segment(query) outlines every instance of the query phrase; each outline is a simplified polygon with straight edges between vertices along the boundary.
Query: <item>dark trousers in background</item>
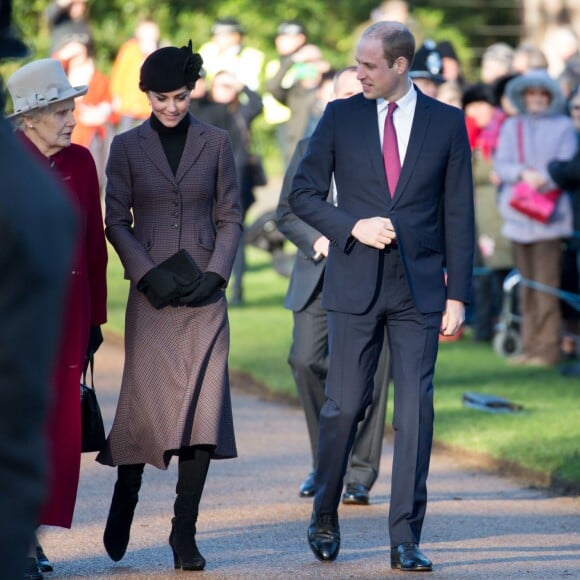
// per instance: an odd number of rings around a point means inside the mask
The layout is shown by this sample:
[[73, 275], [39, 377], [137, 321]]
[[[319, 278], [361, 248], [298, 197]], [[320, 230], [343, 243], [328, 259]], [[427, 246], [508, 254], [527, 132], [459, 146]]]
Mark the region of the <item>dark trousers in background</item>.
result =
[[[328, 368], [328, 330], [327, 311], [322, 307], [321, 283], [304, 311], [294, 312], [293, 340], [289, 358], [289, 362], [304, 411], [311, 445], [314, 469], [316, 469], [318, 453], [319, 416], [326, 399], [324, 392]], [[344, 483], [359, 483], [371, 488], [378, 477], [384, 432], [389, 380], [390, 376], [388, 345], [385, 343], [374, 379], [372, 403], [368, 408], [364, 417], [358, 425]]]
[[[563, 250], [562, 255], [562, 264], [561, 289], [574, 294], [580, 294], [580, 255], [579, 250], [575, 247], [579, 240], [574, 240], [574, 244], [568, 243]], [[561, 300], [561, 309], [565, 330], [573, 339], [578, 340], [578, 335], [580, 335], [580, 311], [566, 301]]]
[[474, 340], [481, 341], [491, 341], [495, 333], [495, 328], [501, 311], [503, 291], [503, 282], [510, 270], [508, 269], [493, 269], [476, 274], [473, 279], [473, 297], [474, 307], [472, 311], [472, 323]]

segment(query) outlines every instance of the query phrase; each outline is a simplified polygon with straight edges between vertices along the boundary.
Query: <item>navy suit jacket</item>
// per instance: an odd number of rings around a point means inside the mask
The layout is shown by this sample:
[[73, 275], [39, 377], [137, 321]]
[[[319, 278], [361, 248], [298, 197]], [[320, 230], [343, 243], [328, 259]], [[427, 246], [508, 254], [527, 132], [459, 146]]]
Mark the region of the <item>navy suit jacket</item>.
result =
[[297, 217], [292, 211], [289, 205], [288, 199], [292, 186], [292, 182], [298, 166], [308, 146], [309, 137], [298, 142], [285, 174], [276, 214], [278, 228], [285, 236], [289, 240], [297, 246], [297, 252], [284, 304], [286, 308], [296, 312], [302, 311], [308, 304], [313, 296], [323, 275], [326, 262], [325, 258], [317, 262], [312, 260], [314, 253], [313, 244], [322, 235], [318, 231]]
[[[397, 188], [392, 199], [388, 190], [380, 143], [376, 102], [359, 94], [347, 99], [330, 102], [312, 137], [294, 179], [289, 201], [295, 214], [330, 239], [331, 245], [325, 272], [323, 307], [344, 313], [363, 314], [374, 298], [381, 262], [381, 251], [358, 242], [350, 233], [358, 219], [378, 216], [390, 218], [396, 231], [399, 249], [407, 280], [417, 309], [423, 313], [444, 311], [446, 298], [469, 302], [474, 250], [474, 217], [471, 154], [462, 111], [429, 98], [417, 90], [417, 102], [408, 147]], [[339, 196], [337, 208], [326, 201], [333, 172]], [[444, 267], [448, 277], [445, 285]]]

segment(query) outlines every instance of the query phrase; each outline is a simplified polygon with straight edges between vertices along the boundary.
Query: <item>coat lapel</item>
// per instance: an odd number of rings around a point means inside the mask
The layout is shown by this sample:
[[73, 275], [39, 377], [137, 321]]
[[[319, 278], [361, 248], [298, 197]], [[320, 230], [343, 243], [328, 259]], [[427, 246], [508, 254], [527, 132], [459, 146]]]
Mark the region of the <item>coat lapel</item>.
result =
[[189, 127], [185, 145], [175, 177], [174, 176], [158, 136], [154, 129], [151, 128], [149, 121], [144, 122], [141, 129], [141, 137], [145, 140], [144, 149], [145, 153], [158, 170], [173, 183], [179, 182], [188, 171], [199, 156], [205, 144], [205, 140], [203, 136], [205, 132], [202, 124], [191, 116], [191, 122]]
[[409, 143], [402, 167], [400, 176], [394, 196], [394, 204], [404, 190], [418, 162], [420, 152], [427, 134], [431, 112], [431, 105], [429, 100], [417, 89], [417, 100], [410, 136]]
[[192, 117], [190, 125], [188, 129], [187, 139], [176, 174], [175, 179], [179, 182], [189, 170], [199, 156], [205, 145], [205, 139], [204, 135], [205, 131], [203, 124]]
[[373, 100], [364, 99], [362, 113], [364, 117], [361, 120], [359, 127], [363, 134], [362, 142], [366, 143], [368, 151], [368, 155], [374, 170], [384, 184], [384, 191], [388, 197], [388, 188], [380, 141], [380, 136], [378, 124], [377, 101]]
[[155, 131], [150, 125], [150, 121], [146, 121], [141, 126], [141, 136], [144, 140], [143, 149], [147, 156], [163, 175], [173, 183], [176, 181], [172, 171], [164, 151], [157, 133]]

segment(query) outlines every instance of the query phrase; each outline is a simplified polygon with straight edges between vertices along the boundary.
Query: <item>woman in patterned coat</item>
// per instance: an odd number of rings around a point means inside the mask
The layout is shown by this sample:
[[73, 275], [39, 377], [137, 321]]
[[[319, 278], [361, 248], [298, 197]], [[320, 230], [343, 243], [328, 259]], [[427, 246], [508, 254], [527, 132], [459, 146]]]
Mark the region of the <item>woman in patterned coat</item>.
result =
[[[140, 73], [140, 88], [147, 94], [153, 115], [139, 127], [114, 137], [107, 168], [106, 215], [106, 235], [119, 255], [130, 283], [125, 332], [125, 365], [116, 416], [104, 450], [96, 459], [105, 465], [118, 466], [118, 476], [104, 534], [105, 549], [114, 561], [121, 560], [126, 550], [145, 463], [166, 470], [172, 455], [179, 456], [177, 491], [170, 540], [176, 569], [202, 570], [206, 562], [197, 549], [194, 536], [198, 509], [210, 460], [236, 457], [228, 375], [229, 330], [224, 288], [229, 277], [241, 233], [241, 215], [235, 165], [227, 133], [196, 120], [189, 113], [190, 92], [199, 76], [201, 57], [191, 52], [191, 40], [188, 47], [165, 47], [154, 52], [145, 60]], [[198, 281], [189, 285], [158, 265], [181, 249], [186, 249], [202, 272]]]

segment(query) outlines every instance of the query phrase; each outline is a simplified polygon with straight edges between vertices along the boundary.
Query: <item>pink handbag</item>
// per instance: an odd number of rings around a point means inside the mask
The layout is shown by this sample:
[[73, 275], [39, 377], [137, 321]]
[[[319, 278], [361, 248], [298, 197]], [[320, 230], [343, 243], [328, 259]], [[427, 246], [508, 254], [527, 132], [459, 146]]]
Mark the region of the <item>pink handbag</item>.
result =
[[511, 207], [533, 219], [544, 224], [548, 222], [554, 211], [561, 192], [558, 188], [545, 192], [539, 192], [526, 182], [520, 181], [513, 186], [512, 193], [509, 203]]
[[[544, 224], [548, 222], [554, 211], [562, 190], [556, 189], [544, 192], [538, 191], [526, 182], [520, 181], [513, 186], [512, 195], [509, 201], [509, 206], [531, 218]], [[518, 124], [518, 147], [519, 161], [523, 163], [524, 159], [523, 148], [523, 126], [520, 120]]]

